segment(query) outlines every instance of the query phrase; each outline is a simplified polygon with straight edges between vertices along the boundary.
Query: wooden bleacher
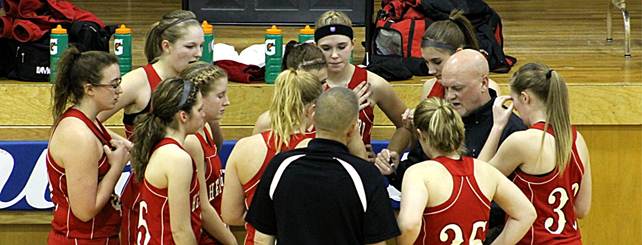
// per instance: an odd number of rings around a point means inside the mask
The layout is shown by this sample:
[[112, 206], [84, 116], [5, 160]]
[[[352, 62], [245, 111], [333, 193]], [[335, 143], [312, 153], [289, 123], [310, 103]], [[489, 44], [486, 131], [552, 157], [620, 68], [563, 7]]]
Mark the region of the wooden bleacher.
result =
[[[642, 239], [642, 50], [640, 31], [640, 1], [628, 2], [634, 26], [632, 34], [633, 57], [627, 60], [623, 56], [621, 19], [614, 19], [614, 43], [606, 43], [605, 12], [609, 0], [530, 1], [488, 0], [489, 4], [502, 16], [504, 25], [505, 52], [518, 58], [518, 66], [535, 61], [549, 64], [565, 78], [569, 86], [572, 120], [585, 137], [590, 151], [593, 176], [593, 199], [591, 213], [580, 223], [584, 244], [638, 244]], [[45, 83], [32, 83], [4, 80], [0, 84], [0, 140], [46, 140], [51, 122], [49, 111], [50, 85]], [[78, 6], [94, 12], [108, 23], [125, 22], [134, 29], [134, 66], [141, 66], [144, 62], [142, 50], [146, 28], [164, 13], [181, 7], [179, 0], [101, 1], [72, 1]], [[261, 84], [239, 84], [231, 83], [229, 87], [230, 105], [222, 122], [226, 139], [236, 139], [249, 135], [253, 124], [260, 112], [266, 110], [273, 90], [272, 86]], [[49, 227], [50, 215], [46, 212], [14, 212], [0, 211], [0, 244], [44, 244]], [[215, 26], [216, 41], [235, 45], [239, 50], [252, 44], [262, 42], [264, 27]], [[414, 106], [419, 100], [422, 78], [414, 78], [408, 81], [392, 82], [394, 89], [408, 106]], [[388, 139], [392, 132], [392, 125], [377, 108], [376, 113], [376, 125], [373, 132], [373, 139]], [[503, 93], [508, 93], [507, 82], [511, 74], [492, 74], [491, 78], [501, 84]], [[120, 113], [106, 123], [115, 129], [122, 128]], [[285, 27], [285, 40], [296, 39], [296, 27]], [[357, 44], [363, 40], [364, 28], [356, 28]], [[355, 52], [355, 61], [363, 57], [363, 48], [358, 46]], [[375, 6], [381, 5], [377, 0]]]

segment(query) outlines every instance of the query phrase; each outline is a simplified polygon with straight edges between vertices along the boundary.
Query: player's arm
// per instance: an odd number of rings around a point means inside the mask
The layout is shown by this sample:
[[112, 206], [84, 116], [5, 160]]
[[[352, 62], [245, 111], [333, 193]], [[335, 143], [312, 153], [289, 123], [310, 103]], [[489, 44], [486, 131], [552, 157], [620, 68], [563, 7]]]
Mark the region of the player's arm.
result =
[[516, 168], [523, 162], [524, 151], [522, 149], [525, 143], [520, 132], [512, 133], [508, 138], [506, 138], [494, 156], [489, 162], [493, 166], [503, 174], [507, 176], [513, 173]]
[[[122, 144], [114, 144], [115, 149], [113, 151], [107, 146], [103, 146], [103, 150], [97, 147], [94, 135], [87, 129], [79, 130], [79, 127], [86, 127], [81, 121], [71, 121], [68, 119], [65, 123], [61, 123], [57, 130], [60, 138], [57, 144], [58, 155], [61, 163], [64, 167], [67, 181], [67, 187], [69, 198], [69, 202], [72, 213], [83, 222], [87, 222], [96, 216], [108, 203], [112, 196], [114, 187], [122, 171], [124, 165], [129, 159], [129, 153]], [[98, 180], [98, 161], [101, 157], [102, 151], [105, 151], [110, 168], [105, 176]]]
[[577, 134], [576, 145], [580, 158], [584, 165], [584, 172], [581, 183], [579, 187], [575, 201], [574, 207], [575, 213], [577, 218], [583, 218], [589, 213], [591, 205], [592, 193], [592, 180], [591, 173], [590, 158], [587, 145], [582, 135], [578, 132]]
[[197, 168], [197, 176], [199, 183], [199, 191], [202, 225], [205, 231], [206, 231], [223, 244], [237, 244], [235, 237], [233, 235], [229, 229], [223, 222], [214, 208], [209, 201], [205, 176], [206, 167], [205, 166], [204, 153], [199, 141], [195, 135], [187, 135], [185, 142], [185, 149], [195, 161]]
[[252, 135], [261, 133], [262, 132], [266, 130], [270, 129], [270, 122], [271, 122], [268, 111], [265, 111], [258, 117], [253, 130]]
[[491, 172], [488, 176], [497, 181], [497, 185], [493, 199], [506, 213], [508, 217], [502, 231], [494, 241], [492, 244], [516, 244], [526, 233], [533, 223], [537, 216], [535, 208], [517, 186], [509, 180], [501, 173], [495, 169], [484, 164], [486, 169]]
[[501, 138], [504, 130], [509, 120], [512, 115], [513, 107], [512, 103], [506, 107], [503, 105], [511, 98], [508, 96], [500, 96], [495, 99], [492, 107], [493, 113], [493, 125], [485, 143], [478, 157], [479, 160], [486, 161], [490, 161], [496, 153]]
[[246, 149], [250, 146], [246, 143], [247, 137], [238, 141], [230, 154], [225, 168], [224, 189], [222, 198], [221, 213], [224, 222], [229, 225], [241, 226], [245, 224], [244, 219], [247, 209], [246, 211], [244, 200], [245, 200], [245, 196], [240, 179], [238, 169], [239, 165], [246, 161], [246, 157], [253, 154]]
[[406, 111], [407, 107], [405, 105], [393, 90], [391, 85], [384, 79], [374, 74], [368, 73], [369, 79], [372, 85], [371, 87], [373, 100], [395, 126], [398, 129], [403, 127], [402, 114]]
[[192, 162], [188, 153], [181, 151], [176, 151], [171, 153], [162, 154], [163, 164], [161, 166], [167, 178], [167, 183], [169, 204], [170, 216], [170, 221], [172, 236], [176, 244], [196, 244], [197, 242], [195, 235], [192, 230], [191, 221], [191, 207], [190, 203], [194, 200], [190, 200], [190, 188], [192, 177]]
[[416, 165], [411, 167], [406, 171], [402, 184], [402, 195], [400, 210], [398, 217], [398, 224], [402, 234], [397, 239], [397, 243], [401, 245], [408, 244], [413, 244], [420, 232], [422, 222], [423, 212], [428, 201], [428, 191], [424, 182], [423, 170], [422, 172], [419, 166]]

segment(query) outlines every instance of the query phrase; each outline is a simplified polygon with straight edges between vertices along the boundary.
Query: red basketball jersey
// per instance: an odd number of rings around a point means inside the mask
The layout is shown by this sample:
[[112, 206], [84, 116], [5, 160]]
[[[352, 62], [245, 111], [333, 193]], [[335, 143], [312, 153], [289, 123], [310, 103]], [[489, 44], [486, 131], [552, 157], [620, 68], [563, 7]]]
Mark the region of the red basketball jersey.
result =
[[433, 160], [442, 164], [450, 173], [453, 179], [453, 190], [449, 199], [445, 202], [437, 206], [426, 208], [424, 212], [422, 226], [418, 237], [414, 244], [474, 244], [473, 241], [477, 240], [481, 243], [485, 238], [485, 233], [488, 223], [490, 208], [490, 202], [480, 189], [476, 181], [474, 174], [474, 159], [470, 157], [464, 156], [459, 161], [444, 157], [439, 157]]
[[[223, 187], [223, 173], [220, 160], [215, 142], [208, 129], [205, 126], [203, 129], [204, 135], [199, 132], [195, 134], [199, 141], [204, 152], [205, 166], [204, 170], [208, 196], [208, 200], [220, 217], [221, 211], [221, 203]], [[202, 232], [202, 236], [200, 238], [199, 244], [220, 244], [216, 239], [206, 232]]]
[[[138, 218], [137, 231], [135, 236], [136, 244], [146, 245], [149, 244], [175, 244], [172, 235], [172, 230], [170, 224], [170, 211], [168, 195], [168, 188], [161, 189], [153, 186], [144, 178], [142, 182], [139, 186], [140, 200], [137, 204], [139, 212], [137, 216]], [[191, 223], [192, 229], [196, 238], [200, 238], [201, 232], [201, 223], [199, 199], [199, 183], [198, 183], [196, 167], [192, 160], [192, 176], [189, 195], [191, 207]], [[162, 146], [169, 144], [173, 144], [177, 145], [183, 149], [177, 142], [170, 138], [164, 138], [153, 148], [155, 150]]]
[[[123, 123], [125, 127], [125, 133], [127, 138], [130, 138], [134, 131], [134, 126], [135, 128], [134, 122], [136, 117], [141, 114], [147, 113], [150, 109], [151, 95], [150, 100], [145, 108], [140, 112], [132, 114], [125, 114], [123, 118]], [[158, 86], [162, 80], [151, 64], [146, 64], [143, 68], [146, 74], [149, 85], [151, 89], [151, 92], [155, 91]]]
[[[374, 109], [373, 105], [371, 105], [359, 111], [358, 124], [359, 122], [359, 130], [362, 140], [366, 145], [371, 143], [371, 131], [374, 121]], [[367, 71], [366, 69], [355, 66], [355, 70], [351, 79], [347, 84], [347, 88], [352, 90], [358, 86], [362, 82], [367, 80]], [[331, 88], [326, 83], [324, 86], [324, 90], [327, 90]]]
[[[62, 237], [69, 240], [82, 239], [101, 239], [113, 237], [117, 237], [120, 223], [120, 215], [117, 209], [118, 201], [118, 197], [112, 193], [112, 197], [109, 203], [107, 203], [95, 217], [85, 223], [73, 215], [69, 203], [68, 190], [65, 169], [59, 166], [54, 160], [48, 149], [46, 161], [48, 175], [51, 188], [52, 201], [56, 207], [53, 212], [52, 229], [51, 235], [57, 235], [58, 241]], [[86, 125], [100, 141], [104, 145], [110, 145], [111, 137], [103, 126], [99, 121], [95, 124], [80, 111], [70, 107], [60, 118], [74, 117], [83, 121]], [[110, 164], [104, 152], [98, 162], [98, 172], [97, 179], [101, 179], [110, 170]]]
[[135, 177], [132, 170], [131, 171], [120, 198], [121, 202], [121, 212], [122, 216], [121, 218], [120, 241], [121, 245], [131, 245], [136, 244], [135, 236], [137, 231], [138, 223], [138, 211], [137, 203], [140, 201], [139, 184]]
[[[121, 195], [121, 211], [122, 209], [121, 229], [120, 233], [121, 237], [120, 241], [122, 245], [136, 244], [134, 237], [137, 229], [138, 215], [138, 210], [136, 205], [140, 198], [139, 189], [139, 183], [135, 180], [135, 176], [132, 171]], [[151, 98], [147, 106], [140, 112], [132, 114], [125, 114], [123, 118], [123, 123], [125, 127], [125, 133], [127, 138], [130, 140], [135, 127], [134, 122], [137, 116], [146, 113], [150, 110], [151, 104], [150, 106]], [[146, 64], [143, 68], [146, 74], [148, 82], [152, 92], [155, 91], [162, 80], [151, 64]]]
[[[517, 168], [513, 181], [522, 191], [535, 207], [538, 216], [527, 233], [518, 244], [581, 244], [581, 237], [575, 214], [574, 207], [576, 196], [579, 190], [584, 171], [584, 166], [579, 156], [575, 143], [577, 136], [577, 132], [575, 128], [572, 129], [573, 144], [571, 156], [570, 160], [562, 174], [557, 167], [551, 172], [547, 174], [537, 176], [526, 174]], [[530, 127], [535, 129], [544, 130], [544, 123], [540, 122]], [[547, 133], [554, 135], [553, 129], [549, 126]]]
[[[245, 193], [245, 204], [247, 210], [249, 208], [261, 178], [270, 160], [277, 154], [276, 137], [271, 137], [272, 131], [268, 130], [261, 133], [264, 141], [267, 147], [267, 152], [263, 162], [258, 172], [246, 183], [242, 187]], [[294, 149], [302, 140], [315, 137], [315, 133], [305, 133], [303, 134], [299, 133], [290, 136], [289, 143], [289, 147], [282, 143], [281, 148], [281, 152]], [[255, 230], [250, 223], [245, 223], [246, 232], [245, 245], [254, 245], [253, 241], [255, 233]]]
[[445, 89], [441, 83], [441, 81], [437, 79], [436, 79], [432, 87], [427, 96], [427, 98], [437, 97], [438, 98], [445, 98]]

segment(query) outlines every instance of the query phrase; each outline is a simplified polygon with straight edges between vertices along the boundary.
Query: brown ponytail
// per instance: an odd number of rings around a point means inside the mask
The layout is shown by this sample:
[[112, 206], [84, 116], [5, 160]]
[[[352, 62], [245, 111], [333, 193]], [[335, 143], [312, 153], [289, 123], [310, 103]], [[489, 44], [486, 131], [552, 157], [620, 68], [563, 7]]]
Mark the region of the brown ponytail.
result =
[[[564, 170], [570, 158], [572, 149], [572, 132], [569, 109], [568, 93], [565, 81], [556, 71], [543, 64], [534, 63], [530, 63], [523, 66], [515, 73], [511, 79], [511, 90], [516, 93], [520, 93], [526, 90], [529, 90], [545, 103], [546, 111], [545, 131], [550, 126], [555, 134], [555, 161], [561, 173]], [[542, 146], [543, 144], [543, 139], [546, 133], [544, 132], [542, 136]]]
[[[160, 83], [156, 91], [152, 93], [151, 104], [152, 108], [150, 112], [138, 118], [133, 136], [134, 142], [134, 146], [131, 152], [131, 161], [134, 173], [138, 181], [142, 180], [152, 152], [156, 144], [165, 137], [165, 132], [168, 127], [174, 129], [178, 129], [178, 123], [175, 116], [179, 111], [184, 111], [189, 114], [192, 108], [196, 103], [199, 90], [197, 86], [189, 80], [179, 79], [168, 79]], [[183, 96], [184, 92], [187, 96], [183, 102]]]

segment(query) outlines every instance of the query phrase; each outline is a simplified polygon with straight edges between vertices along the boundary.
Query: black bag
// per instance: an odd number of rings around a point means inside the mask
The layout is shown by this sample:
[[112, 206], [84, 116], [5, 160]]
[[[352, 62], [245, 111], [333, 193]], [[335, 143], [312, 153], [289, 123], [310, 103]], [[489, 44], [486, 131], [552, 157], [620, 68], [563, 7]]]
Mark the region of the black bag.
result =
[[412, 78], [413, 74], [408, 68], [402, 57], [380, 56], [372, 56], [372, 62], [367, 66], [367, 70], [372, 72], [389, 81], [393, 81], [406, 80]]
[[49, 80], [50, 68], [49, 69], [50, 57], [49, 34], [47, 34], [37, 41], [26, 43], [21, 43], [14, 40], [9, 40], [9, 47], [12, 51], [12, 56], [14, 65], [7, 75], [8, 78], [18, 80], [25, 81], [44, 82]]
[[[40, 39], [34, 42], [22, 43], [12, 40], [7, 40], [9, 49], [11, 54], [5, 58], [0, 57], [0, 59], [7, 59], [9, 64], [14, 65], [6, 70], [7, 78], [24, 81], [42, 82], [49, 81], [50, 67], [50, 36], [49, 32]], [[117, 26], [106, 26], [104, 29], [94, 22], [77, 21], [72, 23], [62, 24], [68, 31], [69, 45], [75, 45], [81, 52], [95, 50], [109, 52], [109, 41]], [[3, 60], [0, 65], [7, 61]], [[2, 69], [0, 69], [0, 76], [2, 73]]]
[[107, 26], [103, 29], [97, 23], [86, 21], [76, 21], [65, 25], [68, 30], [69, 39], [69, 43], [76, 46], [81, 52], [93, 50], [109, 52], [109, 42], [117, 27], [117, 25]]
[[0, 38], [0, 77], [6, 77], [9, 72], [13, 69], [14, 64], [14, 60], [15, 54], [14, 50], [10, 45], [11, 40], [3, 38]]

